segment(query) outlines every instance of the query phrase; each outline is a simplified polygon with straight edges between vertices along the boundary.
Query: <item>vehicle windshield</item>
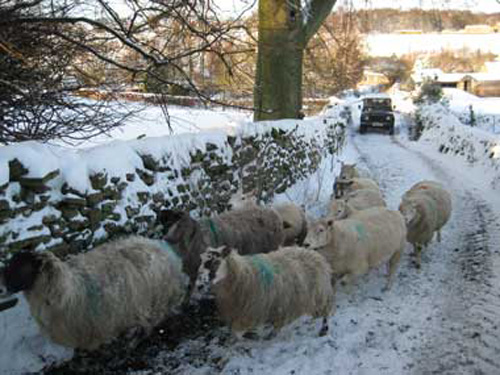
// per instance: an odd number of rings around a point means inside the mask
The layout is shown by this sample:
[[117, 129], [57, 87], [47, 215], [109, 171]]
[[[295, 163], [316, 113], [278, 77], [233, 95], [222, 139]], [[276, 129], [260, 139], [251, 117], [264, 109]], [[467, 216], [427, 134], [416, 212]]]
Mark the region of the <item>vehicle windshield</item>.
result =
[[373, 109], [382, 110], [380, 109], [387, 110], [391, 110], [391, 99], [377, 98], [368, 98], [363, 100], [363, 109], [366, 110], [375, 110]]

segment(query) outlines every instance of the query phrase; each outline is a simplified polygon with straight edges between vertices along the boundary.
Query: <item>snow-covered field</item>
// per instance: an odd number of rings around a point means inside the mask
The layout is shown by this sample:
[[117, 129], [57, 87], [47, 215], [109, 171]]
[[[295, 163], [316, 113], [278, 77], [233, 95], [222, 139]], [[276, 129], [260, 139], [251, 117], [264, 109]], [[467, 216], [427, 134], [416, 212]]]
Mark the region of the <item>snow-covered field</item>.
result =
[[170, 106], [168, 110], [171, 126], [171, 130], [167, 123], [160, 107], [153, 105], [142, 105], [134, 103], [122, 103], [133, 111], [140, 111], [126, 120], [121, 127], [116, 128], [109, 134], [96, 137], [76, 145], [79, 148], [86, 148], [104, 144], [114, 141], [119, 140], [127, 141], [144, 137], [160, 137], [174, 134], [189, 133], [195, 133], [201, 131], [207, 131], [224, 129], [227, 130], [236, 128], [239, 124], [251, 122], [253, 115], [251, 112], [231, 109], [213, 109], [193, 108], [177, 106]]
[[[401, 195], [418, 180], [431, 179], [442, 182], [452, 192], [454, 208], [452, 218], [444, 229], [442, 243], [434, 242], [423, 256], [422, 270], [418, 272], [413, 265], [409, 244], [403, 259], [393, 289], [385, 293], [381, 291], [384, 284], [384, 269], [374, 271], [359, 280], [351, 292], [340, 287], [337, 299], [337, 313], [331, 317], [331, 333], [325, 337], [317, 337], [319, 325], [307, 318], [296, 321], [270, 340], [244, 340], [230, 345], [227, 328], [207, 325], [195, 336], [182, 341], [174, 347], [162, 346], [161, 342], [140, 354], [127, 353], [134, 365], [127, 370], [112, 368], [112, 361], [102, 361], [102, 373], [127, 373], [135, 375], [172, 374], [241, 374], [305, 375], [324, 374], [386, 375], [403, 374], [495, 375], [500, 373], [500, 256], [498, 248], [500, 237], [500, 196], [491, 183], [497, 174], [496, 162], [485, 155], [475, 163], [452, 153], [442, 154], [438, 150], [439, 139], [423, 138], [418, 143], [408, 140], [408, 128], [412, 119], [404, 112], [398, 116], [399, 132], [394, 136], [372, 133], [360, 136], [352, 128], [346, 149], [337, 161], [325, 160], [318, 172], [277, 197], [276, 201], [291, 200], [305, 206], [311, 219], [324, 215], [340, 161], [357, 162], [360, 168], [378, 180], [390, 208], [397, 209]], [[44, 340], [34, 331], [15, 347], [2, 332], [14, 332], [7, 325], [21, 309], [16, 308], [0, 314], [0, 340], [0, 368], [7, 374], [33, 373], [40, 370], [43, 365], [68, 356], [65, 352]], [[72, 373], [96, 373], [91, 364], [81, 360], [72, 369]], [[477, 130], [453, 124], [458, 134], [468, 134]], [[433, 133], [435, 137], [448, 135], [445, 131]], [[51, 369], [47, 373], [70, 373]], [[399, 108], [412, 108], [401, 101]], [[354, 111], [354, 123], [358, 117]]]
[[413, 53], [424, 53], [428, 52], [433, 53], [439, 52], [443, 50], [453, 50], [457, 51], [461, 50], [480, 51], [484, 53], [490, 52], [496, 55], [500, 54], [500, 34], [495, 33], [487, 34], [463, 34], [459, 33], [451, 34], [427, 33], [429, 34], [370, 34], [365, 37], [365, 42], [370, 55], [375, 56], [400, 56]]
[[464, 123], [468, 125], [471, 121], [471, 116], [474, 116], [475, 124], [480, 129], [494, 133], [500, 133], [500, 98], [496, 97], [490, 97], [484, 98], [473, 95], [458, 89], [450, 89], [446, 88], [443, 90], [445, 98], [449, 103], [450, 110]]

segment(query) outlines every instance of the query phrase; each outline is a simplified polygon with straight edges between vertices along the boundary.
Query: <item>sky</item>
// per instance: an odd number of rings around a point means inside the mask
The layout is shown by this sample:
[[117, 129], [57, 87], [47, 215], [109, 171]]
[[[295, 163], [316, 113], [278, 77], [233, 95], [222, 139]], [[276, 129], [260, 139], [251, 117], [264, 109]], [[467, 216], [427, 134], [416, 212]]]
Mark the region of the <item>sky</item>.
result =
[[[466, 9], [473, 11], [489, 13], [494, 12], [500, 12], [500, 4], [495, 0], [447, 0], [443, 1], [431, 0], [407, 0], [403, 1], [395, 0], [367, 0], [375, 8], [383, 7], [406, 8], [418, 7], [431, 8], [440, 7]], [[242, 8], [258, 2], [257, 0], [216, 0], [213, 2], [220, 7], [223, 12], [234, 12], [242, 9]], [[354, 4], [360, 8], [364, 8], [367, 1], [363, 0], [354, 0]], [[342, 3], [342, 0], [338, 0], [337, 5]]]

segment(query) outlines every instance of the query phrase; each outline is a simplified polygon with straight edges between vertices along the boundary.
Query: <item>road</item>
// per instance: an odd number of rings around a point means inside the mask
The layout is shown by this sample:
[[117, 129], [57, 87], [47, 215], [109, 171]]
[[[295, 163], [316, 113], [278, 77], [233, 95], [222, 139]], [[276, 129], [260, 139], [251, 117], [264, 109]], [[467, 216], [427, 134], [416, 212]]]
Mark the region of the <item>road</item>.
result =
[[[410, 244], [403, 258], [393, 288], [387, 292], [381, 292], [384, 283], [385, 269], [376, 270], [361, 278], [351, 290], [340, 289], [337, 298], [337, 312], [331, 319], [332, 332], [326, 337], [316, 337], [320, 325], [305, 318], [287, 327], [276, 337], [270, 340], [249, 340], [231, 344], [227, 330], [208, 317], [208, 310], [197, 311], [183, 323], [177, 322], [173, 329], [157, 333], [149, 346], [138, 351], [112, 358], [98, 358], [100, 373], [125, 372], [138, 375], [161, 374], [305, 374], [379, 375], [383, 374], [500, 375], [500, 217], [500, 201], [489, 187], [470, 177], [467, 170], [448, 157], [426, 150], [409, 141], [404, 131], [391, 137], [383, 134], [350, 135], [347, 155], [351, 161], [357, 161], [360, 168], [378, 180], [390, 208], [397, 209], [402, 194], [417, 181], [431, 179], [442, 182], [453, 196], [453, 211], [451, 219], [443, 230], [441, 243], [434, 242], [423, 255], [421, 271], [417, 271], [413, 263]], [[97, 368], [81, 357], [68, 366], [76, 373], [93, 373]], [[188, 333], [187, 338], [179, 337], [181, 329]], [[46, 371], [53, 374], [65, 372], [60, 370]]]

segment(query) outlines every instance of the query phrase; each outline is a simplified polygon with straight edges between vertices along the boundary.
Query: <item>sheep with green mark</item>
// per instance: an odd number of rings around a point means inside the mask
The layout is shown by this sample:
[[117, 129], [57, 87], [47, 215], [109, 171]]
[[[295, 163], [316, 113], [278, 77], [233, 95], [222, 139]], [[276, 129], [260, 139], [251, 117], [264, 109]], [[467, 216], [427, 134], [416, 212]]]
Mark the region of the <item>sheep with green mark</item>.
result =
[[2, 277], [8, 292], [12, 294], [23, 291], [33, 316], [43, 332], [56, 344], [77, 349], [94, 350], [123, 334], [136, 330], [146, 334], [178, 308], [186, 295], [188, 278], [182, 271], [182, 261], [167, 243], [134, 236], [103, 244], [88, 252], [61, 260], [50, 252], [21, 252], [14, 255], [2, 272]]
[[334, 289], [331, 282], [332, 276], [330, 268], [323, 257], [315, 252], [297, 247], [285, 247], [267, 254], [241, 256], [235, 249], [223, 246], [218, 248], [210, 248], [201, 255], [201, 263], [197, 286], [206, 292], [213, 291], [221, 318], [230, 326], [233, 333], [238, 337], [258, 327], [270, 324], [276, 331], [305, 314], [322, 319], [321, 335], [328, 333], [328, 319], [334, 308]]
[[165, 239], [174, 246], [182, 258], [184, 270], [190, 277], [190, 283], [188, 289], [188, 297], [192, 294], [201, 261], [200, 255], [210, 246], [215, 247], [225, 245], [235, 248], [242, 254], [253, 254], [269, 252], [275, 250], [284, 242], [284, 229], [282, 219], [275, 209], [253, 205], [249, 205], [239, 209], [230, 211], [208, 218], [197, 220], [190, 217], [189, 213], [171, 210], [162, 210], [159, 214], [159, 221], [164, 226]]
[[311, 224], [303, 246], [316, 251], [325, 257], [331, 268], [335, 280], [343, 278], [350, 283], [357, 277], [367, 273], [371, 269], [386, 263], [390, 266], [385, 290], [390, 289], [402, 253], [406, 243], [406, 228], [404, 219], [400, 212], [389, 210], [383, 207], [376, 207], [356, 212], [348, 218], [343, 220], [336, 220], [332, 218], [319, 219]]

